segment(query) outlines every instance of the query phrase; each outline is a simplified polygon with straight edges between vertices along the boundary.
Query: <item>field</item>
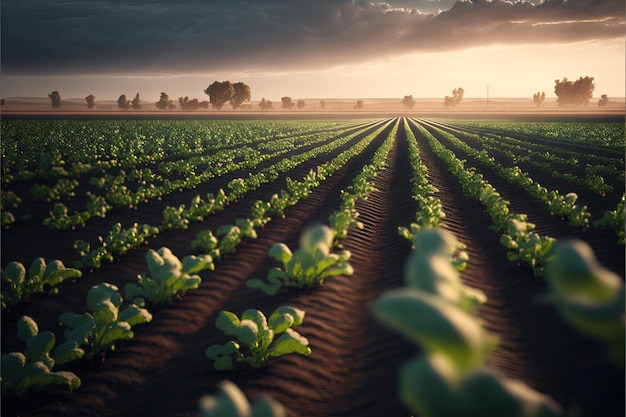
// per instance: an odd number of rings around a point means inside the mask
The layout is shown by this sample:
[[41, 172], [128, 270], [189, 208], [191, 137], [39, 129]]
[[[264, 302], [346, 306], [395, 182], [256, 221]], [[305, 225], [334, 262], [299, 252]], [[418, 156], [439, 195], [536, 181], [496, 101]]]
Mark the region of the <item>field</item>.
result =
[[[265, 393], [284, 405], [290, 417], [323, 416], [408, 416], [413, 413], [398, 399], [398, 368], [423, 351], [371, 315], [371, 304], [387, 291], [405, 286], [405, 265], [413, 246], [397, 229], [414, 224], [428, 194], [445, 215], [439, 227], [453, 233], [470, 256], [460, 276], [464, 284], [482, 291], [488, 299], [478, 310], [479, 325], [499, 338], [499, 344], [485, 361], [490, 367], [551, 397], [566, 410], [578, 410], [581, 416], [624, 416], [624, 368], [606, 360], [602, 344], [564, 322], [553, 304], [541, 300], [548, 290], [541, 258], [532, 266], [512, 257], [501, 243], [506, 215], [527, 215], [527, 229], [560, 242], [571, 238], [586, 241], [602, 265], [624, 279], [623, 217], [617, 226], [596, 224], [609, 212], [617, 209], [624, 196], [624, 115], [590, 120], [538, 120], [426, 119], [406, 117], [310, 120], [2, 120], [2, 268], [12, 261], [22, 262], [27, 271], [36, 257], [61, 260], [67, 268], [79, 266], [83, 277], [68, 279], [56, 286], [59, 294], [37, 293], [2, 310], [2, 353], [24, 351], [24, 342], [16, 338], [18, 319], [25, 314], [35, 319], [41, 331], [51, 330], [60, 344], [65, 328], [58, 323], [61, 313], [87, 311], [87, 293], [92, 286], [105, 282], [116, 285], [123, 297], [125, 285], [147, 270], [146, 252], [167, 246], [178, 258], [207, 253], [191, 244], [207, 229], [221, 239], [220, 226], [253, 224], [255, 232], [237, 236], [235, 248], [213, 257], [214, 269], [198, 272], [202, 282], [183, 296], [159, 306], [147, 306], [153, 320], [133, 327], [134, 337], [104, 352], [54, 368], [73, 372], [81, 378], [81, 386], [70, 394], [65, 386], [30, 392], [26, 398], [2, 398], [2, 414], [8, 416], [197, 416], [198, 400], [226, 379], [235, 382], [251, 400]], [[304, 229], [313, 224], [324, 223], [348, 201], [354, 201], [353, 219], [362, 222], [362, 228], [350, 227], [337, 252], [348, 249], [354, 273], [329, 277], [321, 286], [302, 290], [282, 289], [272, 296], [245, 284], [252, 278], [267, 280], [268, 271], [279, 264], [267, 255], [274, 243], [282, 242], [294, 250]], [[252, 307], [268, 314], [285, 304], [307, 312], [297, 331], [309, 341], [310, 356], [294, 354], [273, 358], [260, 370], [216, 371], [204, 350], [231, 340], [214, 324], [223, 309], [239, 315]], [[507, 213], [494, 213], [480, 196], [486, 187], [496, 193], [492, 199], [508, 207]], [[473, 185], [463, 181], [464, 171], [471, 174]], [[418, 165], [425, 167], [427, 177], [419, 177]], [[138, 230], [123, 234], [136, 223]]]

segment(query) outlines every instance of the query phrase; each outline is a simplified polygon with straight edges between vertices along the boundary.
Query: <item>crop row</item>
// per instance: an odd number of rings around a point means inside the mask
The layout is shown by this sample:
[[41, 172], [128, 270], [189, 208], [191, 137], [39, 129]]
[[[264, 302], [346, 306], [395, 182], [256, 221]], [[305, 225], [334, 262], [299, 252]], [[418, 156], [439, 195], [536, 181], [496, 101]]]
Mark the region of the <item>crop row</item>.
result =
[[[197, 288], [201, 279], [195, 273], [207, 268], [214, 268], [211, 255], [189, 256], [180, 262], [167, 248], [161, 248], [158, 252], [150, 250], [146, 256], [150, 272], [139, 275], [138, 286], [129, 282], [126, 287], [126, 298], [134, 298], [133, 303], [125, 311], [120, 311], [122, 299], [115, 286], [104, 283], [92, 287], [88, 295], [88, 306], [91, 312], [83, 314], [65, 313], [61, 315], [60, 321], [71, 330], [66, 331], [66, 341], [52, 350], [55, 344], [54, 335], [49, 332], [39, 333], [36, 323], [27, 317], [22, 317], [18, 324], [18, 337], [28, 345], [24, 353], [15, 352], [3, 356], [3, 389], [18, 395], [25, 393], [28, 389], [53, 384], [67, 385], [70, 389], [77, 388], [81, 381], [72, 373], [52, 370], [56, 363], [61, 364], [83, 357], [93, 357], [101, 352], [114, 348], [115, 343], [133, 338], [131, 326], [151, 321], [152, 316], [145, 308], [139, 307], [146, 304], [157, 305], [183, 295], [189, 289]], [[330, 217], [336, 219], [348, 206], [353, 208], [355, 198], [365, 198], [372, 187], [366, 185], [384, 164], [384, 160], [394, 139], [397, 125], [374, 156], [372, 164], [366, 166], [353, 182], [352, 194], [344, 193], [344, 206]], [[361, 152], [368, 143], [382, 131], [384, 126], [362, 141], [360, 146], [346, 151], [339, 157], [318, 167], [317, 172], [331, 174], [331, 170], [342, 166], [347, 159]], [[345, 237], [347, 227], [355, 226], [355, 222], [336, 222], [330, 221], [334, 228], [327, 246], [327, 253], [336, 238]], [[298, 340], [293, 331], [288, 331], [289, 339], [281, 338], [272, 356], [289, 353], [294, 340]], [[288, 199], [291, 206], [307, 194], [297, 194]], [[349, 270], [334, 268], [332, 274], [340, 274]], [[277, 214], [268, 210], [264, 215]], [[353, 220], [359, 214], [352, 211]], [[236, 322], [226, 320], [231, 327]], [[264, 226], [265, 222], [259, 222], [256, 226]], [[303, 318], [304, 311], [297, 315]], [[306, 270], [303, 266], [295, 269]]]

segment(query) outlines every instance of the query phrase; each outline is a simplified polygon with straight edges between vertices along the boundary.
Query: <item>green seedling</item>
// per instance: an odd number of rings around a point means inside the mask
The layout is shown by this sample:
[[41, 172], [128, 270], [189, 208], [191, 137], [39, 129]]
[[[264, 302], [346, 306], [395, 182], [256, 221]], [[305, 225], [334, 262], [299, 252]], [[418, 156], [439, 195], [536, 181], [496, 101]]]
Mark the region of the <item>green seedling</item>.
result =
[[193, 256], [186, 256], [182, 261], [173, 254], [169, 248], [163, 247], [156, 251], [150, 249], [146, 255], [146, 259], [148, 266], [148, 271], [138, 275], [138, 284], [127, 283], [125, 287], [126, 297], [134, 299], [135, 304], [142, 305], [147, 302], [152, 305], [162, 305], [175, 298], [181, 298], [188, 290], [198, 288], [201, 282], [201, 277], [196, 274], [205, 269], [214, 270], [213, 259], [211, 255]]
[[554, 247], [554, 259], [546, 266], [546, 279], [550, 287], [550, 298], [565, 321], [587, 336], [597, 340], [603, 344], [607, 357], [617, 365], [624, 367], [625, 345], [625, 289], [623, 280], [617, 275], [599, 264], [591, 248], [584, 241], [558, 241]]
[[82, 277], [82, 273], [79, 269], [66, 268], [60, 260], [55, 260], [47, 264], [43, 258], [37, 258], [32, 263], [27, 273], [25, 267], [19, 262], [10, 262], [2, 271], [3, 289], [1, 297], [3, 310], [14, 305], [21, 301], [26, 300], [32, 295], [36, 293], [42, 293], [47, 290], [51, 293], [58, 291], [55, 287], [66, 279], [77, 278]]
[[234, 383], [225, 380], [220, 383], [216, 394], [204, 396], [200, 401], [199, 408], [199, 417], [287, 417], [286, 411], [282, 405], [272, 398], [267, 396], [261, 397], [251, 402], [249, 402], [245, 395]]
[[68, 341], [58, 346], [53, 350], [56, 343], [56, 339], [53, 333], [48, 331], [40, 332], [37, 323], [28, 316], [21, 316], [17, 324], [17, 337], [26, 344], [25, 352], [14, 352], [1, 355], [1, 369], [2, 393], [15, 396], [22, 396], [32, 389], [40, 389], [50, 385], [60, 385], [68, 387], [70, 391], [80, 387], [81, 381], [74, 373], [65, 371], [53, 371], [54, 367], [83, 357], [84, 351], [73, 341]]
[[123, 299], [117, 291], [117, 287], [107, 283], [102, 283], [91, 288], [87, 296], [87, 304], [89, 312], [78, 314], [70, 312], [61, 314], [59, 318], [60, 322], [68, 328], [65, 332], [65, 341], [74, 341], [78, 345], [85, 348], [85, 357], [91, 359], [102, 352], [115, 349], [115, 344], [124, 340], [131, 340], [135, 333], [131, 330], [132, 326], [152, 321], [152, 315], [145, 309], [133, 304], [121, 311]]
[[347, 262], [352, 254], [346, 250], [340, 253], [330, 253], [333, 242], [333, 231], [326, 225], [315, 225], [306, 229], [301, 235], [299, 249], [292, 253], [288, 246], [283, 243], [274, 244], [269, 252], [269, 256], [281, 263], [283, 267], [276, 267], [271, 269], [268, 274], [269, 284], [259, 279], [252, 279], [247, 282], [247, 287], [260, 289], [270, 295], [276, 294], [283, 286], [297, 288], [310, 288], [323, 284], [327, 277], [343, 275], [350, 276], [353, 272], [352, 266]]
[[207, 348], [205, 354], [214, 361], [214, 367], [218, 370], [233, 370], [236, 364], [244, 363], [255, 369], [265, 367], [269, 359], [293, 353], [308, 356], [312, 353], [307, 339], [290, 327], [301, 325], [305, 315], [304, 311], [288, 306], [283, 306], [275, 310], [268, 319], [261, 311], [254, 309], [245, 310], [240, 319], [237, 315], [229, 311], [222, 311], [216, 321], [216, 327], [221, 330], [227, 335], [234, 336], [236, 340], [232, 340], [222, 345], [213, 345]]

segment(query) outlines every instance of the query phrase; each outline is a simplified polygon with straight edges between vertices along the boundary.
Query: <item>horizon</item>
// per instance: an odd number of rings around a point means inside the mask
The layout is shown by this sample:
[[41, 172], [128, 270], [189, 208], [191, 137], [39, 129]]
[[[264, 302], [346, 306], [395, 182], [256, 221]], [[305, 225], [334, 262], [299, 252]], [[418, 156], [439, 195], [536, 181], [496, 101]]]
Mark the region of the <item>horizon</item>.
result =
[[54, 5], [41, 0], [0, 4], [3, 14], [0, 86], [1, 97], [44, 97], [56, 90], [64, 97], [95, 95], [97, 100], [115, 100], [122, 94], [133, 97], [138, 91], [145, 101], [157, 101], [161, 91], [172, 97], [209, 98], [203, 91], [213, 81], [243, 82], [251, 87], [251, 101], [281, 96], [338, 98], [445, 97], [458, 87], [465, 89], [465, 97], [530, 97], [537, 92], [546, 92], [546, 98], [554, 97], [555, 80], [575, 80], [585, 76], [594, 77], [594, 96], [624, 97], [626, 88], [624, 20], [625, 8], [624, 0], [524, 0], [520, 1], [390, 0], [385, 3], [359, 0], [301, 0], [297, 6], [286, 0], [262, 0], [251, 5], [221, 0], [207, 4], [186, 0], [171, 4], [161, 1], [70, 1]]

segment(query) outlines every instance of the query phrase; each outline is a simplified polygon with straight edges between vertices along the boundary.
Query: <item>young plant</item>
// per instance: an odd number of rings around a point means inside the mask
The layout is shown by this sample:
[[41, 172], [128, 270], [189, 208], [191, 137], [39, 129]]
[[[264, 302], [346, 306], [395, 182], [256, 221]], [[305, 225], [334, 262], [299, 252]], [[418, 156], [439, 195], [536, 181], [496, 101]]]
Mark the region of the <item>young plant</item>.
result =
[[78, 314], [70, 312], [64, 313], [59, 316], [60, 323], [70, 328], [65, 331], [65, 341], [74, 341], [79, 346], [86, 348], [85, 357], [91, 359], [102, 352], [115, 349], [115, 344], [124, 340], [131, 340], [135, 333], [131, 330], [132, 326], [152, 321], [152, 315], [145, 309], [133, 304], [120, 311], [123, 300], [122, 296], [117, 292], [118, 288], [112, 284], [102, 283], [91, 288], [87, 296], [87, 304], [89, 312]]
[[235, 220], [235, 225], [225, 225], [218, 227], [216, 234], [219, 239], [219, 247], [218, 245], [219, 252], [222, 256], [229, 253], [233, 252], [237, 245], [246, 237], [256, 239], [257, 235], [253, 220], [240, 218]]
[[259, 279], [248, 280], [247, 286], [251, 288], [258, 288], [270, 295], [276, 294], [282, 286], [300, 288], [311, 288], [317, 285], [321, 285], [327, 277], [342, 275], [350, 276], [353, 272], [352, 266], [347, 262], [352, 254], [346, 250], [338, 254], [330, 252], [333, 242], [333, 231], [326, 225], [314, 225], [307, 228], [301, 235], [299, 249], [292, 253], [288, 246], [283, 243], [274, 244], [269, 251], [269, 256], [281, 263], [283, 267], [273, 267], [268, 274], [269, 284]]
[[220, 259], [221, 255], [220, 250], [218, 247], [219, 241], [213, 234], [210, 230], [205, 230], [198, 233], [197, 238], [191, 242], [192, 249], [201, 249], [210, 255], [214, 259]]
[[3, 288], [1, 297], [2, 309], [14, 306], [20, 301], [27, 300], [32, 294], [45, 292], [48, 288], [50, 293], [54, 293], [58, 291], [55, 287], [66, 279], [74, 278], [78, 278], [82, 276], [82, 272], [78, 269], [66, 268], [60, 260], [55, 260], [47, 264], [43, 258], [37, 258], [32, 263], [27, 273], [25, 267], [19, 262], [12, 262], [8, 264], [2, 272]]
[[[307, 339], [291, 328], [302, 324], [305, 314], [303, 310], [287, 306], [278, 307], [270, 316], [268, 320], [261, 311], [254, 309], [248, 309], [242, 314], [241, 319], [235, 314], [229, 311], [222, 311], [216, 320], [216, 327], [221, 330], [227, 335], [234, 336], [236, 340], [232, 340], [222, 345], [213, 345], [208, 347], [205, 353], [207, 357], [214, 360], [214, 367], [218, 370], [233, 370], [236, 364], [244, 363], [255, 369], [265, 367], [269, 359], [293, 353], [308, 356], [312, 353]], [[275, 340], [278, 334], [282, 335]]]
[[409, 287], [390, 291], [379, 297], [372, 305], [372, 312], [381, 322], [421, 347], [424, 354], [413, 359], [402, 365], [399, 372], [399, 395], [404, 404], [413, 412], [423, 417], [478, 416], [554, 417], [561, 415], [560, 407], [552, 399], [537, 392], [520, 381], [511, 380], [486, 364], [487, 355], [497, 346], [497, 339], [486, 331], [474, 313], [477, 303], [473, 302], [455, 273], [450, 257], [455, 248], [452, 238], [436, 230], [421, 233], [429, 233], [421, 239], [418, 234], [412, 259], [407, 264], [406, 277]]
[[55, 366], [83, 357], [84, 351], [75, 343], [71, 341], [63, 343], [53, 350], [56, 343], [56, 339], [53, 333], [48, 331], [40, 332], [37, 323], [28, 316], [21, 316], [17, 324], [17, 338], [26, 343], [25, 352], [13, 352], [2, 355], [1, 360], [1, 373], [2, 394], [9, 394], [15, 396], [22, 396], [32, 389], [44, 388], [49, 385], [63, 385], [68, 387], [70, 391], [79, 387], [81, 383], [80, 379], [72, 372], [60, 371], [52, 371]]
[[267, 396], [261, 397], [251, 402], [249, 402], [242, 391], [232, 382], [226, 380], [221, 382], [215, 395], [208, 395], [201, 398], [199, 406], [199, 417], [286, 417], [287, 415], [283, 406], [275, 400]]
[[550, 298], [564, 320], [584, 334], [602, 343], [608, 358], [619, 366], [624, 367], [625, 345], [625, 288], [623, 280], [616, 274], [606, 269], [599, 264], [592, 249], [583, 241], [575, 240], [571, 241], [558, 241], [554, 246], [554, 259], [546, 265], [546, 279], [550, 288]]
[[201, 282], [201, 277], [195, 274], [206, 269], [214, 270], [213, 258], [209, 255], [197, 256], [187, 256], [181, 261], [173, 254], [169, 248], [163, 247], [156, 251], [150, 249], [146, 255], [146, 259], [148, 266], [148, 271], [138, 275], [138, 285], [128, 282], [125, 287], [126, 297], [134, 299], [135, 304], [144, 305], [146, 301], [153, 305], [162, 305], [175, 298], [182, 298], [188, 290], [197, 288]]

